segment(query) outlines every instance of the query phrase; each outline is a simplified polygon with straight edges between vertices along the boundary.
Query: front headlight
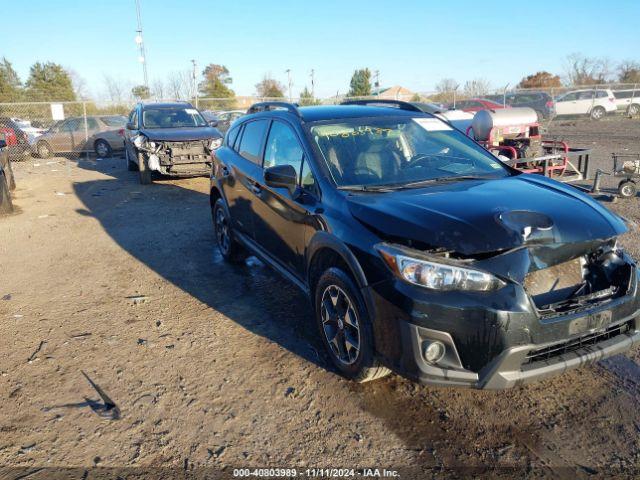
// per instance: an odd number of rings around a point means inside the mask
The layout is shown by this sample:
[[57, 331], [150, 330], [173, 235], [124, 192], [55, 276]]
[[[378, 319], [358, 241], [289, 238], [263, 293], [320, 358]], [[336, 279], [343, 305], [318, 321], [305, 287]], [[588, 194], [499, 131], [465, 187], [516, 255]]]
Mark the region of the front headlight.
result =
[[428, 260], [407, 255], [406, 251], [379, 244], [376, 248], [391, 270], [400, 278], [405, 281], [425, 288], [442, 291], [462, 290], [467, 291], [490, 291], [499, 289], [507, 284], [488, 272], [455, 265], [443, 259], [443, 264], [436, 260]]
[[140, 148], [147, 142], [147, 138], [143, 135], [138, 135], [133, 138], [133, 142], [136, 147], [136, 148]]
[[216, 138], [211, 141], [209, 148], [212, 151], [217, 149], [222, 145], [223, 139], [221, 138]]

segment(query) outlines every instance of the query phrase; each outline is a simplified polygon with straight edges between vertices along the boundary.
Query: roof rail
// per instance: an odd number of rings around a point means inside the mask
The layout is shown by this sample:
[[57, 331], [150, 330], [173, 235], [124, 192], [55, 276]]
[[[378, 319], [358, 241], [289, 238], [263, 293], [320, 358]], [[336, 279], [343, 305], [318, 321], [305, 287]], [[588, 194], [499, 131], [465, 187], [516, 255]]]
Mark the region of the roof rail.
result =
[[282, 109], [294, 114], [299, 117], [301, 116], [296, 104], [286, 102], [272, 101], [266, 101], [253, 104], [247, 111], [247, 114]]
[[360, 100], [347, 100], [342, 102], [341, 105], [352, 105], [375, 106], [392, 107], [404, 110], [420, 112], [423, 113], [418, 107], [408, 102], [396, 100], [384, 99], [364, 99]]

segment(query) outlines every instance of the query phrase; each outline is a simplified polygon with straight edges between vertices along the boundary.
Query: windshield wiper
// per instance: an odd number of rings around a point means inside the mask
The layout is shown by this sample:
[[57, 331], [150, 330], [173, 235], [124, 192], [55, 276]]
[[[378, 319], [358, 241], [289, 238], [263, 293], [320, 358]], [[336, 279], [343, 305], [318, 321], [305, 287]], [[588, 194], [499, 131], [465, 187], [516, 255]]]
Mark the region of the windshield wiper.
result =
[[436, 183], [441, 183], [458, 181], [471, 180], [484, 180], [494, 178], [494, 177], [474, 175], [467, 175], [461, 176], [440, 177], [412, 182], [407, 183], [401, 186], [401, 188], [414, 188]]
[[398, 187], [387, 185], [342, 185], [337, 187], [338, 190], [352, 191], [373, 192], [380, 192], [391, 191], [400, 187]]

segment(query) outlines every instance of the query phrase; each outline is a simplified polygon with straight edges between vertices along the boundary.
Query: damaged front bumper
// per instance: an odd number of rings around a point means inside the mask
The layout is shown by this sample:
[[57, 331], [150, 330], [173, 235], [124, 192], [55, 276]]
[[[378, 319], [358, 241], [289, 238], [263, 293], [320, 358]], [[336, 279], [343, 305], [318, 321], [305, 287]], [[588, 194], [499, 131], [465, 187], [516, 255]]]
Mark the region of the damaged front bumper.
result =
[[164, 175], [179, 177], [202, 176], [210, 176], [213, 159], [210, 147], [210, 141], [186, 141], [184, 142], [147, 142], [141, 148], [146, 164], [150, 170], [159, 172]]
[[[631, 273], [625, 294], [551, 314], [540, 310], [522, 285], [512, 281], [502, 289], [491, 292], [437, 292], [412, 285], [395, 278], [365, 287], [364, 293], [373, 312], [376, 350], [382, 362], [401, 375], [424, 384], [491, 389], [507, 388], [545, 378], [625, 351], [640, 342], [640, 293], [638, 289], [638, 272], [632, 260], [624, 256]], [[446, 353], [437, 363], [425, 360], [425, 345], [436, 341], [442, 343]]]

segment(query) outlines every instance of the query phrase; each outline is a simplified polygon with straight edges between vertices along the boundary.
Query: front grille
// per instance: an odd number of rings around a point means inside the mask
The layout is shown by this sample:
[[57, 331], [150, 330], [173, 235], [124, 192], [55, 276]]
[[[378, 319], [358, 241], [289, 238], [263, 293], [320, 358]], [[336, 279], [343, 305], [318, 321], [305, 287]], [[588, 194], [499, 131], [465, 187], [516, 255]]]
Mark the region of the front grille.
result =
[[588, 346], [592, 346], [604, 341], [629, 332], [634, 329], [634, 322], [632, 320], [625, 323], [612, 326], [600, 331], [586, 334], [570, 340], [539, 349], [530, 351], [527, 355], [526, 359], [522, 365], [528, 365], [536, 362], [545, 361]]

